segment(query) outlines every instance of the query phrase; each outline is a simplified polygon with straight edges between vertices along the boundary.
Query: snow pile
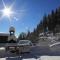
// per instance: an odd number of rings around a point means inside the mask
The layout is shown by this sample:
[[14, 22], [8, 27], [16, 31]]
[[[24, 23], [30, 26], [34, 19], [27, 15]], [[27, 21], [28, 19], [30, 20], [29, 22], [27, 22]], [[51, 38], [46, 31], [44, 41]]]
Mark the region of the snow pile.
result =
[[60, 60], [60, 56], [41, 56], [40, 59], [43, 60]]
[[6, 58], [0, 58], [0, 60], [6, 60]]

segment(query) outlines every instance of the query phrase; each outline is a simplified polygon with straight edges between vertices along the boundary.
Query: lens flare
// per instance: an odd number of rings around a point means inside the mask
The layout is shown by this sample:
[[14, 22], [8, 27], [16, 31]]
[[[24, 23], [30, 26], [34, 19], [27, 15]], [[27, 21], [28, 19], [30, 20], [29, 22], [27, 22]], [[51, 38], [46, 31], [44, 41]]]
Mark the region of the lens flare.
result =
[[10, 17], [12, 13], [11, 9], [7, 7], [2, 10], [3, 16], [5, 16]]

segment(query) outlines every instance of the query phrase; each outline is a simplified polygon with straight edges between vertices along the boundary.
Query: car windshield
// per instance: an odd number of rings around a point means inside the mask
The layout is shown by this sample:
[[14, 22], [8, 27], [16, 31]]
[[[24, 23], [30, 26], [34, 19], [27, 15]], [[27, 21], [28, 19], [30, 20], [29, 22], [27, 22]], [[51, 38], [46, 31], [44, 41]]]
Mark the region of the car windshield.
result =
[[28, 41], [23, 40], [25, 41], [20, 41], [19, 44], [28, 44], [30, 42]]

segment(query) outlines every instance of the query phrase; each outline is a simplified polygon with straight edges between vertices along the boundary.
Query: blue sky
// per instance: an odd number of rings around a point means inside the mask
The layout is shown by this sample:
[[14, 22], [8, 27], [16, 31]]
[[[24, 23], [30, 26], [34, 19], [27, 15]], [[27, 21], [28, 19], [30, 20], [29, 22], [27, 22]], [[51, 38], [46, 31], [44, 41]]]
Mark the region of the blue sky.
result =
[[[3, 3], [4, 2], [6, 6], [11, 6], [12, 4], [12, 11], [16, 12], [16, 14], [15, 15], [11, 17], [11, 21], [9, 21], [9, 18], [5, 17], [4, 16], [1, 20], [0, 18], [0, 32], [8, 32], [10, 26], [14, 26], [16, 30], [16, 35], [20, 35], [18, 34], [22, 32], [27, 32], [28, 30], [33, 31], [34, 27], [35, 29], [37, 25], [43, 17], [45, 13], [46, 14], [52, 13], [50, 12], [53, 10], [54, 10], [60, 6], [60, 0], [3, 0], [3, 1], [2, 3], [2, 0], [0, 0], [0, 9], [1, 11], [4, 7]], [[1, 13], [0, 16], [1, 18]]]

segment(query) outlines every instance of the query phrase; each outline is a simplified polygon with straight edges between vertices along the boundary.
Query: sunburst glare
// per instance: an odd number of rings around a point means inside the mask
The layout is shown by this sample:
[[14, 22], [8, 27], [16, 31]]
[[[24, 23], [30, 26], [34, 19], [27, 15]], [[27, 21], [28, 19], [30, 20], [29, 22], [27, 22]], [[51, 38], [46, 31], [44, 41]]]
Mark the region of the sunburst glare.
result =
[[3, 16], [5, 16], [10, 17], [13, 12], [12, 13], [11, 8], [7, 7], [5, 7], [2, 11]]

